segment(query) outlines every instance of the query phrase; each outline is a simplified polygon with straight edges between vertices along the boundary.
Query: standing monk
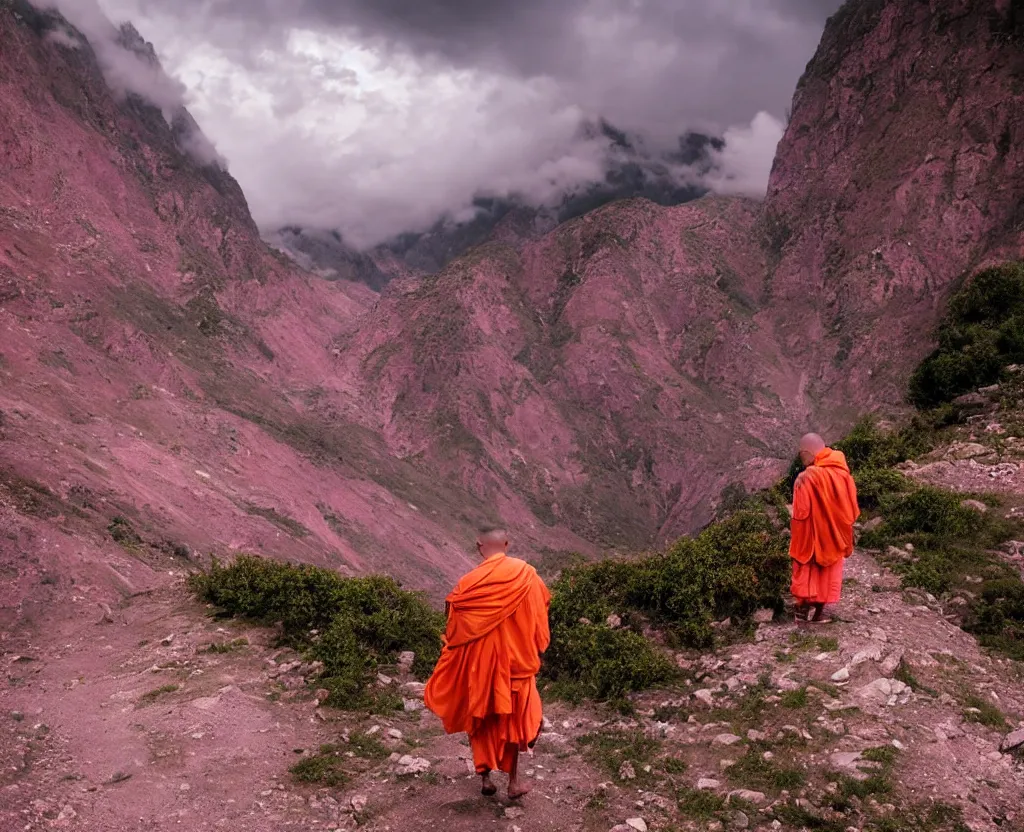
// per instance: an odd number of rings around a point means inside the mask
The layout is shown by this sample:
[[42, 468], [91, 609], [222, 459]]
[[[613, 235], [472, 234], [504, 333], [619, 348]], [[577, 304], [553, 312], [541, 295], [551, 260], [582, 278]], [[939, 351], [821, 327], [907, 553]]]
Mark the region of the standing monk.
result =
[[468, 733], [476, 771], [482, 778], [482, 793], [489, 797], [498, 791], [490, 775], [496, 769], [509, 773], [508, 795], [511, 800], [524, 796], [530, 788], [519, 780], [519, 753], [533, 746], [541, 731], [542, 708], [535, 677], [540, 667], [540, 654], [547, 649], [550, 639], [548, 620], [549, 592], [534, 568], [524, 561], [507, 556], [508, 536], [503, 530], [486, 530], [480, 534], [476, 545], [484, 562], [461, 579], [446, 601], [447, 625], [441, 656], [423, 694], [427, 707], [440, 717], [447, 733]]
[[853, 553], [853, 524], [860, 515], [855, 484], [843, 453], [827, 447], [818, 434], [808, 434], [801, 440], [799, 454], [805, 468], [797, 477], [794, 488], [790, 552], [793, 565], [791, 592], [795, 600], [795, 615], [798, 620], [825, 623], [824, 606], [839, 602], [842, 585], [844, 560]]

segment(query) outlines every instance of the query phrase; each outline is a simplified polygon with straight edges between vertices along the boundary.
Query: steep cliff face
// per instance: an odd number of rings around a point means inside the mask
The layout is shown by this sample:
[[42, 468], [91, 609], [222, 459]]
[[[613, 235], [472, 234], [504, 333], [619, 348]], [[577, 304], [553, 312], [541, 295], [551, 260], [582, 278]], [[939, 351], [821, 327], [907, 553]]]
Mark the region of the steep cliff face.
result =
[[782, 347], [812, 373], [809, 393], [823, 404], [822, 415], [835, 406], [836, 424], [848, 417], [847, 402], [899, 400], [909, 369], [928, 351], [930, 330], [956, 282], [986, 262], [1021, 256], [1024, 226], [1024, 6], [1017, 0], [861, 0], [847, 3], [829, 23], [819, 49], [796, 91], [790, 124], [778, 151], [761, 222], [770, 260], [768, 298]]
[[[636, 199], [610, 204], [542, 234], [514, 211], [494, 227], [490, 241], [428, 278], [394, 280], [379, 297], [364, 286], [311, 276], [261, 243], [237, 184], [221, 167], [186, 112], [112, 92], [91, 45], [22, 0], [0, 2], [0, 397], [4, 505], [30, 517], [34, 535], [55, 519], [73, 524], [78, 557], [87, 538], [98, 563], [117, 548], [106, 528], [115, 515], [131, 520], [146, 542], [179, 541], [207, 551], [246, 550], [392, 573], [436, 589], [465, 567], [469, 525], [501, 517], [529, 547], [542, 552], [645, 546], [707, 521], [723, 487], [765, 485], [785, 466], [800, 430], [839, 430], [875, 404], [898, 404], [909, 367], [929, 348], [929, 331], [951, 287], [972, 267], [1022, 252], [1024, 133], [1020, 2], [928, 3], [917, 0], [853, 0], [832, 20], [798, 90], [765, 205], [711, 197], [671, 208]], [[125, 30], [120, 46], [153, 58], [136, 36]]]
[[915, 0], [853, 0], [834, 16], [795, 96], [792, 119], [780, 148], [765, 206], [712, 198], [669, 210], [641, 202], [615, 203], [524, 245], [483, 247], [419, 287], [387, 293], [373, 314], [372, 332], [356, 339], [361, 360], [354, 384], [371, 390], [392, 447], [428, 458], [475, 488], [525, 502], [543, 519], [608, 543], [632, 546], [691, 529], [707, 519], [718, 493], [731, 482], [759, 486], [784, 466], [800, 430], [816, 428], [834, 435], [873, 406], [901, 406], [908, 372], [929, 349], [932, 327], [956, 281], [983, 262], [1021, 255], [1024, 182], [1023, 58], [1020, 3], [926, 3]]
[[52, 16], [18, 0], [0, 4], [0, 370], [0, 507], [19, 512], [26, 524], [7, 516], [8, 536], [0, 542], [5, 558], [38, 557], [47, 522], [62, 524], [70, 537], [56, 534], [53, 569], [73, 575], [104, 567], [122, 551], [107, 529], [116, 517], [124, 517], [141, 537], [140, 555], [153, 547], [223, 553], [243, 549], [329, 564], [351, 571], [388, 570], [421, 587], [441, 587], [468, 565], [468, 528], [494, 514], [479, 499], [392, 456], [377, 433], [340, 417], [321, 389], [340, 356], [339, 345], [369, 307], [374, 294], [362, 287], [325, 281], [297, 270], [262, 244], [237, 183], [218, 166], [197, 160], [185, 140], [199, 140], [185, 112], [166, 114], [136, 96], [112, 93], [91, 46]]
[[432, 278], [390, 286], [348, 349], [349, 371], [363, 383], [352, 413], [372, 401], [391, 447], [402, 455], [418, 455], [519, 518], [531, 512], [546, 526], [561, 526], [607, 545], [633, 547], [651, 544], [659, 532], [678, 533], [707, 521], [718, 493], [733, 479], [755, 486], [766, 484], [788, 451], [788, 420], [800, 418], [799, 375], [776, 350], [770, 331], [756, 323], [764, 264], [752, 240], [758, 205], [739, 200], [705, 200], [671, 209], [638, 200], [601, 209], [520, 248], [491, 243]]

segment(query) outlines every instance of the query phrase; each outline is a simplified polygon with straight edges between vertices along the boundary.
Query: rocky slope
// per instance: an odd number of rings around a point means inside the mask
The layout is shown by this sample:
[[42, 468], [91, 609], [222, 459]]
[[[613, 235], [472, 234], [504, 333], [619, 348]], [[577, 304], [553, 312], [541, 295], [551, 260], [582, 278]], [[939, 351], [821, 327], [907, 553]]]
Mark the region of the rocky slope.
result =
[[765, 289], [770, 310], [787, 310], [782, 315], [767, 313], [760, 318], [774, 326], [781, 347], [809, 372], [808, 394], [842, 419], [843, 405], [860, 408], [874, 401], [895, 400], [903, 389], [907, 373], [928, 350], [928, 333], [957, 282], [983, 265], [1021, 257], [1024, 235], [1021, 194], [1024, 189], [1024, 9], [1011, 0], [905, 2], [864, 0], [848, 3], [830, 21], [818, 51], [797, 88], [787, 132], [779, 147], [761, 222], [770, 267]]
[[560, 227], [536, 242], [482, 247], [429, 281], [390, 287], [353, 341], [349, 369], [396, 452], [416, 454], [487, 493], [525, 500], [543, 522], [562, 524], [607, 544], [634, 546], [694, 528], [709, 518], [715, 496], [728, 484], [760, 485], [789, 459], [793, 438], [805, 427], [840, 433], [867, 409], [901, 404], [906, 375], [929, 348], [931, 329], [953, 286], [972, 268], [1022, 254], [1020, 199], [1024, 186], [1021, 15], [1016, 3], [950, 4], [859, 0], [834, 16], [797, 92], [791, 122], [780, 149], [764, 206], [713, 198], [670, 209], [639, 201], [616, 203]]
[[394, 278], [433, 274], [470, 249], [493, 240], [517, 243], [538, 238], [558, 225], [619, 200], [641, 197], [665, 206], [684, 204], [708, 193], [698, 179], [715, 167], [714, 152], [723, 150], [724, 141], [691, 131], [680, 138], [676, 150], [654, 154], [641, 141], [604, 122], [583, 127], [586, 136], [607, 142], [605, 178], [567, 191], [555, 205], [530, 206], [514, 196], [477, 198], [474, 202], [474, 216], [469, 220], [441, 219], [425, 232], [409, 233], [360, 253], [348, 247], [338, 232], [287, 227], [267, 235], [268, 242], [295, 259], [299, 264], [330, 279], [342, 279], [365, 283], [377, 291]]
[[[45, 636], [4, 641], [3, 669], [9, 685], [0, 690], [0, 827], [27, 830], [64, 829], [112, 832], [128, 829], [354, 829], [541, 830], [581, 832], [751, 829], [756, 830], [844, 829], [991, 832], [1023, 829], [1024, 767], [1014, 745], [1024, 742], [1024, 704], [1019, 667], [981, 654], [971, 638], [944, 619], [937, 605], [920, 595], [901, 595], [898, 580], [863, 552], [852, 558], [837, 623], [801, 631], [783, 621], [759, 624], [754, 638], [702, 656], [679, 654], [687, 678], [676, 688], [642, 695], [630, 717], [606, 709], [545, 702], [549, 725], [524, 766], [535, 790], [517, 805], [481, 798], [464, 737], [445, 737], [437, 718], [421, 709], [372, 718], [318, 707], [296, 655], [274, 648], [271, 631], [203, 619], [203, 609], [186, 601], [179, 576], [157, 576], [158, 585], [104, 623], [88, 616], [84, 598], [73, 602], [79, 616], [55, 622]], [[294, 779], [288, 769], [305, 760], [307, 778], [324, 778], [324, 763], [343, 773], [311, 784]], [[415, 688], [396, 667], [389, 679], [415, 701]]]
[[[113, 92], [90, 45], [22, 0], [0, 4], [0, 378], [0, 493], [26, 520], [5, 525], [4, 562], [43, 557], [63, 579], [98, 580], [120, 548], [107, 530], [116, 516], [129, 520], [144, 550], [165, 545], [182, 552], [263, 551], [359, 571], [387, 569], [421, 587], [441, 588], [465, 565], [467, 528], [494, 514], [477, 497], [394, 457], [377, 432], [344, 418], [323, 394], [322, 384], [336, 375], [340, 345], [373, 303], [370, 290], [345, 283], [329, 283], [297, 270], [262, 244], [237, 183], [218, 166], [198, 161], [188, 150], [196, 130], [183, 110], [166, 114], [137, 96]], [[20, 592], [4, 584], [5, 616], [16, 615]], [[53, 549], [39, 552], [38, 533]], [[136, 53], [117, 45], [125, 61]]]
[[[833, 19], [800, 85], [765, 205], [714, 197], [667, 208], [641, 199], [612, 203], [538, 236], [510, 213], [489, 242], [429, 278], [396, 280], [379, 296], [350, 281], [327, 282], [299, 271], [260, 242], [237, 184], [212, 161], [195, 159], [197, 129], [182, 109], [164, 113], [137, 96], [113, 94], [92, 49], [22, 0], [2, 4], [2, 211], [3, 441], [0, 446], [10, 492], [51, 494], [58, 517], [71, 511], [73, 493], [99, 541], [115, 514], [128, 517], [148, 544], [174, 540], [205, 551], [254, 549], [362, 569], [387, 569], [435, 591], [460, 570], [469, 524], [497, 515], [554, 562], [566, 551], [642, 547], [706, 523], [723, 488], [764, 486], [787, 463], [795, 436], [808, 427], [839, 432], [862, 410], [899, 403], [906, 373], [929, 345], [929, 330], [953, 284], [972, 266], [1021, 253], [1021, 16], [1016, 3], [929, 4], [898, 0], [855, 0]], [[346, 266], [380, 271], [380, 261]]]

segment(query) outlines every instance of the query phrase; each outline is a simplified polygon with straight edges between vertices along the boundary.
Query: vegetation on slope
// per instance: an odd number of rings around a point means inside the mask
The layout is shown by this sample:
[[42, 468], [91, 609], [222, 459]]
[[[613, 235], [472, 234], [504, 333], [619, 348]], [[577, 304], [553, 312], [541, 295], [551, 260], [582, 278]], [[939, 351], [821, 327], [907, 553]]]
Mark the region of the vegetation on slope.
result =
[[964, 608], [963, 627], [978, 637], [981, 644], [1017, 658], [1024, 658], [1024, 585], [1018, 572], [998, 557], [992, 550], [1022, 533], [1020, 522], [1008, 520], [998, 511], [1000, 500], [994, 496], [960, 494], [915, 482], [892, 467], [891, 459], [925, 453], [940, 437], [923, 419], [917, 419], [909, 427], [887, 431], [870, 421], [861, 422], [841, 445], [855, 450], [847, 456], [859, 488], [864, 484], [870, 489], [870, 496], [861, 502], [866, 511], [862, 520], [874, 527], [860, 536], [859, 546], [878, 551], [882, 560], [901, 576], [905, 587], [920, 589], [937, 597], [958, 598]]
[[330, 570], [309, 566], [296, 566], [246, 555], [223, 567], [215, 561], [208, 573], [192, 576], [191, 585], [196, 594], [229, 615], [282, 626], [282, 642], [302, 651], [312, 661], [322, 662], [325, 668], [319, 683], [330, 692], [329, 704], [352, 709], [375, 705], [369, 685], [379, 665], [394, 663], [401, 651], [414, 651], [417, 656], [412, 670], [422, 677], [430, 673], [439, 656], [444, 619], [420, 594], [405, 591], [391, 578], [379, 576], [345, 578]]
[[[682, 538], [664, 553], [569, 567], [553, 582], [550, 616], [552, 640], [542, 668], [548, 691], [568, 698], [623, 701], [627, 694], [671, 681], [677, 671], [665, 648], [707, 648], [714, 642], [714, 622], [729, 618], [741, 623], [759, 608], [781, 611], [789, 577], [786, 505], [799, 467], [798, 461], [773, 489], [739, 502], [698, 536]], [[860, 546], [875, 550], [902, 577], [905, 586], [952, 599], [963, 608], [963, 626], [988, 647], [1024, 660], [1024, 581], [991, 550], [1022, 532], [1018, 523], [964, 501], [966, 496], [919, 484], [896, 469], [902, 462], [926, 454], [940, 441], [950, 414], [940, 410], [921, 414], [900, 427], [864, 419], [836, 447], [847, 455], [870, 530], [861, 535]], [[422, 677], [430, 672], [439, 654], [443, 617], [418, 596], [386, 577], [343, 578], [327, 570], [243, 557], [227, 568], [215, 563], [209, 573], [192, 578], [195, 592], [227, 614], [283, 625], [282, 639], [325, 667], [321, 684], [331, 692], [330, 705], [361, 708], [374, 701], [369, 686], [378, 665], [392, 663], [401, 650], [416, 652], [415, 671]], [[1017, 264], [982, 271], [955, 296], [939, 332], [939, 348], [916, 370], [910, 393], [919, 406], [938, 405], [998, 378], [1009, 363], [1024, 360], [1024, 265]]]
[[648, 636], [655, 632], [657, 641], [673, 646], [708, 647], [713, 641], [712, 622], [726, 618], [744, 619], [760, 608], [781, 609], [783, 591], [788, 581], [788, 552], [783, 530], [763, 503], [751, 500], [747, 506], [692, 538], [682, 538], [665, 553], [638, 559], [604, 562], [567, 569], [553, 585], [551, 611], [552, 644], [545, 657], [544, 673], [555, 691], [572, 698], [620, 698], [626, 694], [670, 679], [674, 668]]
[[910, 399], [919, 408], [932, 408], [952, 400], [961, 395], [996, 382], [1004, 368], [1012, 364], [1024, 362], [1024, 263], [1011, 263], [982, 271], [973, 277], [950, 301], [947, 313], [937, 332], [938, 347], [917, 369], [910, 381]]

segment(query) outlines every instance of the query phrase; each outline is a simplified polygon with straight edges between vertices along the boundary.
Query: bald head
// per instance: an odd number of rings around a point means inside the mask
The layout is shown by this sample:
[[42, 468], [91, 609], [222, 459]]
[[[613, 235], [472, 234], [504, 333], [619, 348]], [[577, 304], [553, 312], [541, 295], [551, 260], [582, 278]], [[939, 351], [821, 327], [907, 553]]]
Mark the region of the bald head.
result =
[[477, 546], [481, 555], [486, 558], [499, 553], [503, 553], [507, 551], [509, 544], [509, 537], [507, 532], [502, 529], [485, 529], [480, 532], [477, 539]]
[[826, 445], [822, 437], [815, 433], [808, 433], [801, 438], [799, 448], [799, 453], [801, 460], [805, 466], [810, 465], [821, 451], [825, 449]]

